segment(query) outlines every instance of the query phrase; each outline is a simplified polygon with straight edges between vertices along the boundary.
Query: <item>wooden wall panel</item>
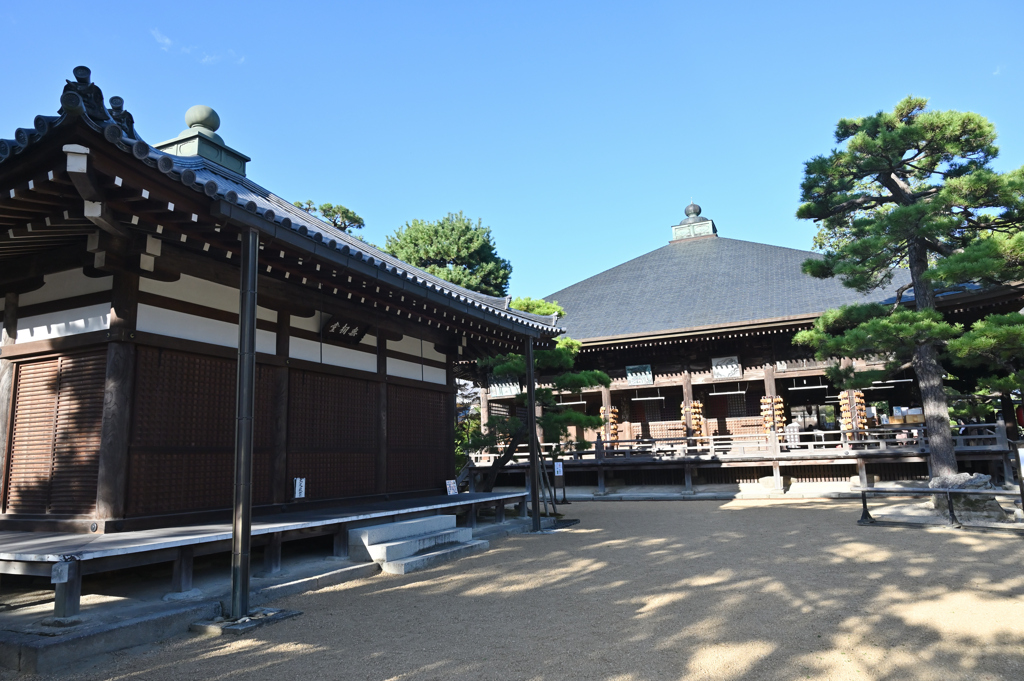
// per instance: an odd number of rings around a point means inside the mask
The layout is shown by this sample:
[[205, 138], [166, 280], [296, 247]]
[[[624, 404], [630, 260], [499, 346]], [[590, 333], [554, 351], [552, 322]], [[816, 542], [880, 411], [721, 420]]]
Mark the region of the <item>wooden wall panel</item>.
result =
[[96, 492], [106, 359], [105, 351], [21, 363], [18, 370], [10, 455], [3, 496], [4, 512], [15, 514], [89, 515], [95, 512]]
[[352, 378], [292, 369], [290, 374], [287, 471], [289, 479], [300, 477], [306, 478], [306, 500], [315, 500], [374, 494], [375, 460], [379, 439], [377, 415], [378, 405], [378, 388], [376, 383]]
[[[150, 347], [139, 346], [137, 356], [133, 424], [129, 455], [128, 494], [126, 515], [133, 517], [180, 512], [231, 508], [234, 476], [235, 393], [236, 362], [228, 359]], [[270, 453], [272, 435], [270, 366], [257, 365], [253, 489], [253, 504], [270, 504]]]
[[401, 492], [444, 488], [445, 480], [454, 476], [454, 470], [449, 470], [454, 443], [449, 439], [448, 421], [453, 418], [446, 393], [389, 384], [388, 399], [388, 492]]

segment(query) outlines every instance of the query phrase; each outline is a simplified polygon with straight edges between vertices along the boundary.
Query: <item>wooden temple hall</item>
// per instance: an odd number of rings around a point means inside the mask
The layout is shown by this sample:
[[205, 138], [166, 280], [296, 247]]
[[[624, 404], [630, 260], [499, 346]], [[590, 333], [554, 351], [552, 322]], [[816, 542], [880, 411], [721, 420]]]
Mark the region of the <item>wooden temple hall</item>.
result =
[[[144, 142], [120, 96], [105, 100], [86, 67], [77, 67], [54, 108], [0, 143], [0, 287], [3, 321], [0, 386], [0, 529], [107, 533], [229, 518], [232, 502], [237, 416], [252, 422], [251, 496], [256, 512], [313, 509], [333, 504], [444, 494], [446, 479], [454, 478], [454, 363], [546, 342], [561, 333], [554, 320], [509, 309], [509, 301], [462, 289], [414, 268], [322, 222], [256, 184], [245, 175], [248, 158], [221, 139], [217, 114], [208, 107], [192, 107], [185, 118], [189, 129], [163, 143]], [[252, 394], [251, 413], [236, 412], [236, 394]], [[251, 384], [235, 380], [246, 361], [255, 364]]]
[[[784, 465], [791, 478], [818, 481], [849, 480], [859, 463], [884, 479], [927, 476], [927, 452], [920, 446], [923, 423], [920, 400], [912, 371], [873, 386], [857, 397], [838, 390], [825, 379], [826, 363], [815, 361], [809, 349], [793, 344], [793, 337], [828, 309], [866, 301], [894, 302], [896, 289], [909, 280], [909, 274], [895, 277], [890, 289], [865, 297], [837, 280], [817, 280], [801, 272], [802, 262], [819, 254], [722, 237], [713, 221], [702, 216], [700, 206], [690, 204], [681, 223], [672, 226], [669, 244], [547, 296], [564, 306], [567, 335], [583, 342], [576, 368], [604, 370], [612, 378], [612, 386], [559, 397], [570, 408], [610, 417], [602, 432], [574, 433], [592, 442], [600, 435], [606, 451], [603, 464], [594, 463], [594, 451], [566, 465], [567, 484], [596, 484], [595, 472], [620, 470], [627, 484], [683, 483], [694, 478], [711, 484], [755, 481]], [[939, 297], [941, 311], [951, 319], [968, 324], [988, 313], [1016, 311], [1022, 307], [1022, 290], [1004, 288]], [[843, 401], [862, 402], [858, 437], [876, 441], [872, 459], [858, 458], [846, 443]], [[482, 402], [487, 412], [511, 410], [518, 386], [493, 378]], [[1007, 454], [1005, 428], [1001, 439], [971, 440], [972, 450], [960, 452], [966, 467], [974, 457], [1002, 462]], [[781, 443], [765, 436], [768, 431], [776, 432]]]

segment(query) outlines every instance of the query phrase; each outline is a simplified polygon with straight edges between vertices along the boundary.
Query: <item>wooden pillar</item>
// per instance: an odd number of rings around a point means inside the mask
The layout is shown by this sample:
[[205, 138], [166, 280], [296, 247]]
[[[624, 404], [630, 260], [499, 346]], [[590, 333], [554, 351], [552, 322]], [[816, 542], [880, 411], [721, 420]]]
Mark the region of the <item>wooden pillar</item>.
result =
[[[122, 519], [125, 513], [127, 489], [128, 455], [135, 370], [135, 343], [115, 340], [108, 343], [97, 484], [97, 518], [107, 520]], [[119, 271], [114, 273], [111, 296], [110, 329], [112, 337], [118, 331], [132, 338], [136, 327], [138, 303], [139, 275]]]
[[55, 584], [55, 597], [54, 616], [58, 618], [72, 617], [80, 614], [80, 607], [82, 578], [79, 560], [70, 560], [68, 564], [68, 570], [67, 581]]
[[687, 370], [683, 372], [682, 380], [683, 394], [683, 404], [685, 408], [685, 423], [688, 436], [693, 434], [693, 420], [692, 413], [690, 408], [693, 402], [692, 374]]
[[604, 387], [602, 386], [601, 390], [602, 404], [606, 418], [607, 419], [603, 427], [603, 438], [606, 443], [610, 440], [611, 398], [611, 393], [610, 388]]
[[[287, 364], [283, 366], [275, 366], [273, 370], [272, 396], [274, 421], [271, 460], [271, 478], [272, 502], [276, 504], [287, 503], [292, 493], [287, 468], [288, 424], [288, 413], [290, 370]], [[290, 351], [290, 313], [278, 311], [277, 317], [275, 355], [287, 363]]]
[[192, 591], [193, 585], [194, 548], [189, 546], [178, 549], [178, 556], [173, 563], [171, 592], [183, 592]]
[[456, 423], [458, 418], [458, 387], [453, 368], [454, 363], [452, 355], [446, 353], [446, 376], [447, 384], [450, 390], [446, 397], [448, 408], [447, 417], [446, 440], [449, 444], [447, 468], [452, 479], [456, 477], [456, 463], [455, 440]]
[[271, 533], [268, 542], [264, 547], [263, 562], [263, 573], [266, 575], [280, 574], [282, 567], [281, 561], [282, 557], [282, 533]]
[[480, 405], [481, 429], [482, 434], [486, 435], [488, 432], [487, 422], [489, 418], [489, 392], [487, 386], [482, 386], [479, 391]]
[[375, 470], [375, 492], [384, 495], [387, 491], [387, 472], [388, 444], [387, 429], [388, 401], [387, 366], [387, 341], [382, 330], [377, 328], [377, 372], [379, 380], [378, 387], [379, 416], [378, 447]]
[[773, 397], [778, 395], [775, 380], [775, 370], [773, 365], [769, 363], [764, 365], [764, 378], [765, 392], [766, 396]]
[[[6, 459], [8, 448], [8, 439], [10, 431], [10, 419], [13, 413], [14, 385], [14, 363], [8, 360], [0, 359], [0, 481], [6, 476]], [[17, 330], [19, 299], [19, 293], [5, 293], [4, 319], [2, 331], [0, 331], [0, 348], [15, 344], [17, 337]], [[0, 482], [0, 493], [5, 485]]]
[[348, 558], [349, 554], [349, 541], [347, 525], [341, 524], [335, 528], [333, 535], [333, 549], [332, 553], [334, 558]]

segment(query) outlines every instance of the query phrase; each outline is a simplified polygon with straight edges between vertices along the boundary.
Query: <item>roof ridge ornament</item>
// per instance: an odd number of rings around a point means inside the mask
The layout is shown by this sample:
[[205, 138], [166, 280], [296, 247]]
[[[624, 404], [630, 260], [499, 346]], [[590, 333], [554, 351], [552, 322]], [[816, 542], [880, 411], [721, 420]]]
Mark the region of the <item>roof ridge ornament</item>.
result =
[[702, 208], [691, 200], [691, 204], [687, 205], [684, 212], [686, 216], [679, 224], [672, 227], [672, 238], [670, 243], [692, 238], [713, 236], [717, 236], [717, 229], [711, 219], [701, 217]]

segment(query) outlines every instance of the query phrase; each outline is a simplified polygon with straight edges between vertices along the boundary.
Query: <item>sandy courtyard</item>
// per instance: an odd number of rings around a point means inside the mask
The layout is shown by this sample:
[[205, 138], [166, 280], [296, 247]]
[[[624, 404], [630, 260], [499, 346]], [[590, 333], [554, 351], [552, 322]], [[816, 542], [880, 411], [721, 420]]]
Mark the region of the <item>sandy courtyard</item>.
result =
[[859, 505], [847, 502], [579, 502], [564, 508], [580, 525], [550, 535], [513, 537], [497, 543], [486, 553], [409, 576], [380, 576], [277, 601], [273, 606], [302, 610], [304, 614], [239, 640], [181, 637], [144, 651], [122, 653], [74, 677], [84, 679], [348, 679], [425, 681], [431, 679], [636, 680], [905, 679], [1023, 679], [1024, 671], [1024, 540], [1018, 535], [927, 529], [858, 527]]

